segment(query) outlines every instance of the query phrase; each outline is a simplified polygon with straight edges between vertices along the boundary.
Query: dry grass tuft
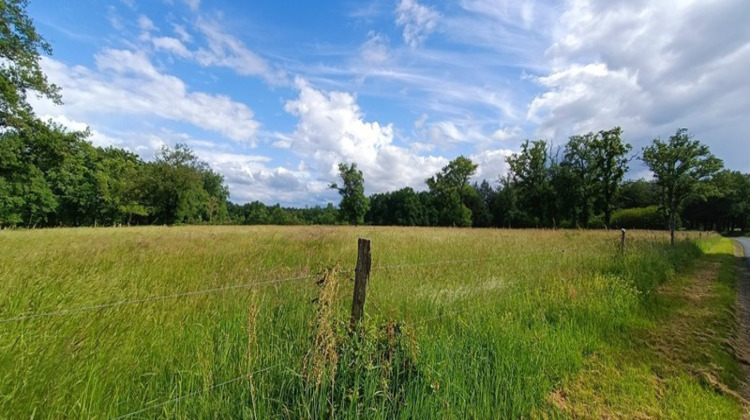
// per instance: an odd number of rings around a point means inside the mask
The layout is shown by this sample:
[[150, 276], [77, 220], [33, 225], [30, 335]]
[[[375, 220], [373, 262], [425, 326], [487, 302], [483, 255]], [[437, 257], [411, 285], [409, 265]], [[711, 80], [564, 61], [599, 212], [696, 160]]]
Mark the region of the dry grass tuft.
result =
[[312, 327], [314, 334], [313, 345], [306, 354], [303, 361], [303, 372], [309, 383], [314, 383], [316, 388], [320, 386], [324, 378], [328, 378], [334, 384], [339, 357], [337, 350], [337, 339], [334, 324], [334, 306], [339, 286], [339, 267], [336, 266], [325, 271], [322, 278], [317, 282], [320, 288], [317, 304], [317, 312]]

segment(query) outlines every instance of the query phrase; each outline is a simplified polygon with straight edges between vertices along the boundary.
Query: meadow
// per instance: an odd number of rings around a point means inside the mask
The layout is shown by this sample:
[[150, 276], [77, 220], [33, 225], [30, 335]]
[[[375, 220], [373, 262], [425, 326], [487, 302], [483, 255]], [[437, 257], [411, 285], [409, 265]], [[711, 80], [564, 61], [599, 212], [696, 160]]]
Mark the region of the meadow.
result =
[[[581, 372], [594, 355], [629, 336], [632, 330], [659, 322], [645, 315], [656, 291], [723, 238], [681, 239], [675, 247], [668, 246], [668, 232], [630, 232], [625, 252], [619, 252], [620, 231], [596, 231], [341, 227], [193, 227], [173, 227], [56, 229], [0, 232], [0, 418], [312, 418], [335, 417], [400, 418], [471, 418], [566, 417], [549, 398], [560, 385]], [[347, 331], [358, 237], [371, 238], [373, 265], [363, 322], [353, 334]], [[724, 417], [739, 416], [739, 404], [706, 386], [685, 386], [690, 403], [675, 409], [669, 416], [690, 415], [697, 406]]]

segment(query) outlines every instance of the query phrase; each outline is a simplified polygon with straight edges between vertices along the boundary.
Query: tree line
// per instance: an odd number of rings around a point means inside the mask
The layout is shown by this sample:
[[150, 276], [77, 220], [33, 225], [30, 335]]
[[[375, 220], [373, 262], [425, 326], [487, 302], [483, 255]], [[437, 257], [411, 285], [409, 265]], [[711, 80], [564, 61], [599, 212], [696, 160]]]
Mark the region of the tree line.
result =
[[36, 227], [195, 223], [220, 223], [226, 221], [228, 190], [223, 183], [223, 177], [197, 158], [187, 146], [179, 144], [174, 147], [163, 147], [152, 162], [145, 162], [133, 153], [114, 147], [95, 147], [88, 141], [86, 132], [70, 132], [55, 124], [39, 121], [33, 121], [20, 130], [8, 130], [0, 134], [0, 226]]
[[[470, 159], [460, 156], [425, 181], [428, 190], [417, 192], [408, 187], [392, 192], [364, 196], [362, 172], [356, 169], [356, 164], [340, 165], [340, 175], [347, 189], [332, 185], [342, 195], [340, 219], [352, 224], [529, 228], [623, 228], [668, 229], [673, 232], [679, 227], [725, 231], [747, 228], [750, 223], [750, 175], [723, 169], [722, 161], [711, 154], [708, 148], [681, 128], [666, 140], [657, 138], [638, 155], [629, 155], [633, 147], [623, 141], [621, 127], [572, 136], [566, 144], [554, 150], [547, 140], [525, 141], [519, 151], [506, 159], [510, 171], [494, 186], [486, 180], [469, 183], [478, 168]], [[633, 159], [640, 159], [654, 174], [654, 180], [623, 180]]]
[[[507, 157], [508, 173], [493, 184], [488, 181], [470, 182], [479, 167], [468, 158], [459, 156], [425, 181], [426, 189], [420, 192], [408, 187], [393, 191], [365, 196], [364, 176], [355, 163], [342, 163], [338, 166], [341, 182], [329, 185], [342, 196], [338, 208], [330, 206], [299, 209], [265, 205], [259, 202], [228, 206], [231, 223], [250, 224], [327, 224], [531, 228], [607, 228], [674, 229], [681, 228], [727, 231], [738, 229], [747, 230], [750, 223], [750, 175], [722, 168], [722, 162], [710, 153], [709, 148], [693, 138], [686, 129], [679, 129], [666, 140], [657, 138], [639, 154], [631, 154], [632, 146], [623, 141], [621, 127], [607, 130], [572, 136], [566, 144], [554, 150], [547, 140], [525, 141], [519, 152]], [[653, 179], [626, 180], [625, 176], [632, 162], [638, 158], [655, 174]]]

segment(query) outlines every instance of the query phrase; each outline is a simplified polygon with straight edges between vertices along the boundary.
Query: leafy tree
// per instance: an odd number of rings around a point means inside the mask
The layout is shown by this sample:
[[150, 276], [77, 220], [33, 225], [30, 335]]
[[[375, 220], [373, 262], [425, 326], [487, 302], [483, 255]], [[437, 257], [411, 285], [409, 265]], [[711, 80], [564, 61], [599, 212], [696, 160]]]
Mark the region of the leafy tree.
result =
[[46, 97], [59, 104], [61, 100], [58, 87], [48, 81], [40, 66], [40, 52], [51, 54], [52, 50], [50, 45], [36, 30], [30, 17], [26, 14], [27, 0], [0, 0], [0, 128], [11, 127], [20, 128], [33, 116], [31, 108], [27, 101], [29, 91], [35, 92], [40, 96]]
[[600, 131], [594, 139], [591, 145], [593, 152], [593, 162], [598, 184], [598, 204], [604, 215], [604, 222], [606, 227], [610, 225], [612, 213], [615, 207], [615, 198], [623, 178], [628, 169], [628, 162], [627, 153], [632, 149], [632, 145], [622, 142], [622, 130], [619, 126], [609, 130]]
[[[8, 193], [7, 199], [0, 199], [0, 224], [9, 225], [24, 224], [29, 227], [52, 224], [68, 224], [67, 214], [72, 211], [71, 203], [79, 201], [79, 195], [84, 195], [81, 161], [80, 157], [84, 150], [88, 153], [91, 146], [85, 141], [87, 132], [68, 132], [59, 126], [36, 120], [29, 120], [24, 130], [7, 130], [0, 134], [0, 183]], [[78, 190], [74, 185], [75, 181], [80, 183]]]
[[712, 229], [722, 231], [732, 231], [737, 228], [743, 229], [747, 226], [748, 216], [750, 216], [750, 177], [737, 171], [724, 170], [715, 174], [710, 182], [711, 188], [703, 188], [687, 197], [681, 214], [682, 220], [692, 228]]
[[494, 225], [510, 228], [515, 227], [522, 223], [525, 215], [519, 207], [518, 193], [516, 188], [516, 184], [512, 181], [511, 174], [507, 174], [506, 176], [501, 178], [499, 187], [492, 204], [493, 221]]
[[444, 167], [437, 174], [425, 180], [435, 200], [433, 203], [437, 204], [438, 223], [445, 226], [472, 226], [472, 215], [465, 203], [471, 190], [469, 180], [474, 174], [478, 166], [469, 159], [463, 156], [459, 156]]
[[658, 205], [660, 202], [656, 184], [651, 181], [647, 181], [643, 179], [626, 181], [621, 184], [615, 199], [615, 203], [616, 207], [621, 209], [636, 208], [640, 208]]
[[528, 212], [532, 219], [527, 221], [526, 224], [547, 226], [551, 225], [554, 203], [553, 191], [550, 178], [550, 149], [547, 142], [543, 140], [539, 140], [531, 142], [527, 140], [522, 145], [521, 153], [511, 155], [505, 159], [509, 167], [510, 178], [518, 197], [519, 207]]
[[711, 154], [708, 147], [693, 139], [684, 128], [680, 128], [666, 143], [659, 138], [654, 139], [651, 145], [643, 149], [642, 159], [654, 174], [656, 183], [659, 188], [662, 204], [662, 208], [668, 217], [671, 242], [674, 245], [674, 235], [677, 215], [680, 207], [687, 196], [696, 190], [697, 184], [708, 179], [716, 173], [723, 165], [722, 161]]
[[330, 185], [330, 189], [336, 189], [342, 197], [339, 207], [340, 209], [340, 217], [347, 222], [354, 225], [359, 225], [364, 223], [364, 217], [370, 206], [369, 200], [364, 193], [364, 180], [362, 171], [358, 170], [355, 162], [348, 165], [341, 163], [339, 165], [339, 173], [343, 183], [340, 188], [336, 182]]
[[141, 193], [138, 183], [138, 178], [143, 171], [144, 163], [134, 154], [119, 148], [109, 147], [100, 151], [96, 164], [96, 183], [97, 193], [101, 200], [102, 206], [99, 216], [104, 223], [131, 224], [133, 216], [147, 216], [147, 210], [141, 203]]
[[190, 148], [183, 144], [177, 144], [173, 149], [165, 145], [157, 154], [154, 162], [146, 165], [145, 174], [143, 178], [141, 187], [145, 194], [144, 201], [154, 223], [172, 224], [181, 223], [213, 222], [216, 214], [225, 214], [224, 210], [217, 212], [217, 206], [225, 206], [227, 191], [222, 184], [224, 178], [213, 172], [205, 162], [199, 160]]
[[409, 187], [406, 187], [393, 192], [379, 193], [370, 197], [371, 206], [369, 211], [366, 216], [367, 221], [375, 225], [388, 225], [411, 226], [427, 225], [429, 224], [422, 201], [420, 199], [419, 194]]
[[473, 227], [490, 227], [492, 224], [492, 215], [490, 207], [494, 198], [494, 191], [487, 181], [483, 180], [482, 184], [475, 183], [471, 185], [466, 196], [465, 200], [467, 208], [471, 211]]
[[597, 184], [598, 172], [595, 165], [595, 140], [596, 136], [593, 132], [588, 134], [571, 136], [565, 147], [563, 160], [555, 172], [553, 183], [556, 191], [561, 192], [560, 196], [563, 197], [563, 207], [566, 207], [575, 224], [580, 223], [584, 228], [588, 227], [593, 207], [593, 202], [597, 193]]

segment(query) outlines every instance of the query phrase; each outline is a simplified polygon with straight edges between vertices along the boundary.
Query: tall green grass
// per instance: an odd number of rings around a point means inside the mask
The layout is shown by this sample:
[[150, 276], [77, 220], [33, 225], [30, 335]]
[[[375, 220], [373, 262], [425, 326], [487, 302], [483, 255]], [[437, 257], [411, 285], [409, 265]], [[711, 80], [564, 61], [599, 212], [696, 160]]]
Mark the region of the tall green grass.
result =
[[[375, 418], [490, 417], [528, 417], [545, 404], [549, 394], [567, 376], [578, 371], [589, 354], [624, 333], [639, 318], [634, 315], [657, 286], [702, 253], [695, 242], [685, 240], [670, 248], [665, 233], [631, 232], [625, 254], [618, 253], [619, 232], [474, 230], [411, 228], [250, 227], [153, 227], [118, 229], [71, 229], [0, 232], [0, 320], [240, 285], [257, 285], [0, 323], [0, 416], [11, 418], [110, 418], [135, 413], [131, 418], [252, 418], [371, 417]], [[329, 365], [321, 381], [313, 380], [306, 365], [316, 335], [321, 298], [318, 274], [338, 264], [345, 268], [330, 304], [333, 360], [322, 358]], [[364, 321], [358, 334], [350, 336], [346, 328], [352, 288], [349, 277], [355, 264], [357, 236], [372, 239], [373, 265]]]

